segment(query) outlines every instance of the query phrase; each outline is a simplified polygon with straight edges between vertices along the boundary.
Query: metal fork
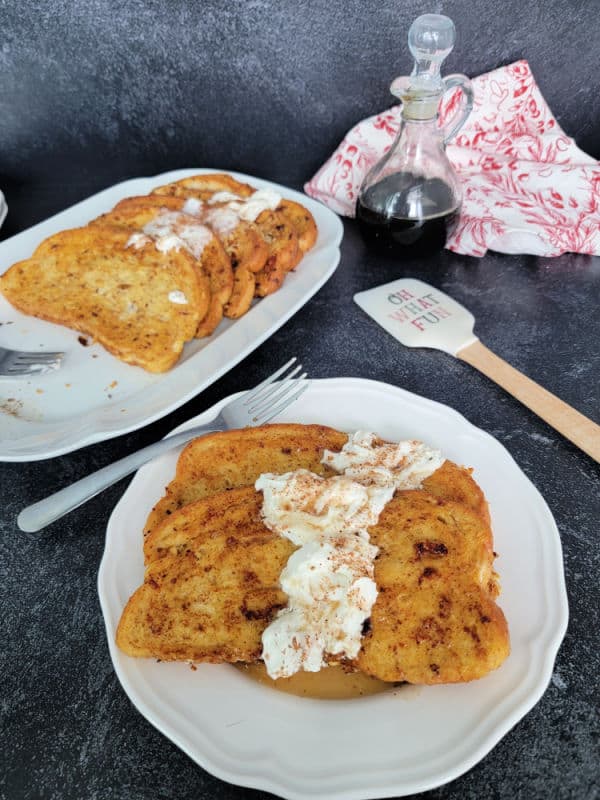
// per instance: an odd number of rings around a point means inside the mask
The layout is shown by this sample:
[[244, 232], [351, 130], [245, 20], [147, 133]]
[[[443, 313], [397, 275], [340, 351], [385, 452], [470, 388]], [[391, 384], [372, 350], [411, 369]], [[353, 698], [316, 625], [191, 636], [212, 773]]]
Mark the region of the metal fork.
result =
[[41, 352], [21, 351], [0, 347], [0, 377], [16, 377], [45, 374], [59, 369], [64, 356], [64, 352]]
[[17, 520], [18, 527], [25, 532], [38, 531], [65, 515], [160, 454], [188, 442], [202, 434], [236, 428], [259, 426], [269, 421], [301, 396], [309, 385], [306, 373], [298, 374], [303, 369], [300, 364], [289, 370], [296, 361], [294, 357], [259, 385], [231, 402], [210, 422], [167, 437], [99, 470], [21, 511]]

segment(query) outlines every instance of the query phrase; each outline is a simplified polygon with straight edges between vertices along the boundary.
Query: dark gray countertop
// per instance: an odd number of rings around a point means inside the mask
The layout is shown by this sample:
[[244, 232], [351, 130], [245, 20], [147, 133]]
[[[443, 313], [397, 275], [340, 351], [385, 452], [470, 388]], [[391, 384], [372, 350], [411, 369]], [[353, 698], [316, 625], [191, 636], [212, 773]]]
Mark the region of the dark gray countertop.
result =
[[[0, 565], [3, 594], [4, 646], [0, 657], [4, 688], [2, 711], [3, 763], [0, 786], [5, 798], [258, 798], [267, 795], [222, 784], [194, 764], [132, 709], [112, 670], [95, 588], [107, 520], [128, 482], [120, 483], [39, 535], [24, 535], [15, 528], [15, 515], [24, 505], [151, 441], [231, 392], [254, 384], [288, 356], [299, 354], [312, 377], [359, 376], [389, 382], [452, 406], [504, 444], [547, 501], [557, 521], [563, 545], [571, 620], [548, 690], [538, 705], [470, 773], [426, 796], [433, 798], [592, 798], [596, 796], [598, 717], [598, 520], [600, 516], [600, 468], [488, 380], [443, 353], [402, 349], [351, 302], [353, 293], [402, 275], [421, 278], [447, 291], [473, 309], [481, 339], [509, 361], [599, 423], [598, 394], [600, 320], [594, 300], [600, 289], [600, 259], [566, 256], [552, 260], [491, 254], [480, 260], [445, 253], [429, 262], [400, 264], [368, 253], [352, 222], [347, 222], [340, 266], [327, 285], [274, 336], [209, 389], [166, 418], [139, 431], [49, 461], [0, 465], [3, 509]], [[12, 213], [24, 226], [53, 210], [51, 202], [32, 202], [23, 207], [16, 198]], [[65, 199], [74, 200], [87, 193], [79, 186]]]
[[[483, 376], [441, 352], [404, 350], [352, 303], [353, 293], [403, 276], [420, 278], [444, 290], [473, 310], [482, 341], [512, 364], [600, 424], [600, 258], [567, 255], [554, 259], [488, 254], [483, 260], [445, 253], [428, 261], [399, 263], [367, 252], [352, 222], [346, 222], [340, 267], [321, 291], [262, 346], [203, 393], [166, 418], [133, 433], [52, 460], [25, 464], [0, 464], [0, 580], [2, 604], [0, 739], [0, 797], [12, 800], [211, 798], [260, 800], [267, 794], [226, 785], [200, 769], [135, 711], [113, 673], [96, 591], [96, 578], [108, 516], [129, 482], [120, 483], [39, 535], [18, 533], [14, 520], [21, 507], [154, 440], [228, 394], [255, 384], [289, 356], [299, 354], [312, 377], [359, 376], [391, 383], [449, 405], [498, 439], [545, 497], [561, 534], [571, 618], [549, 687], [540, 702], [476, 767], [454, 782], [424, 795], [429, 800], [590, 799], [598, 797], [599, 597], [600, 467]], [[447, 1], [433, 4], [333, 0], [329, 2], [222, 2], [59, 0], [49, 4], [3, 3], [0, 104], [0, 184], [11, 210], [0, 236], [5, 238], [117, 181], [174, 168], [205, 165], [239, 170], [297, 187], [317, 168], [353, 122], [388, 105], [387, 84], [407, 67], [404, 42], [410, 20], [425, 10], [446, 12], [457, 21], [460, 42], [447, 67], [473, 75], [525, 56], [559, 121], [587, 152], [600, 157], [596, 42], [600, 33], [598, 3], [555, 0], [540, 4]]]

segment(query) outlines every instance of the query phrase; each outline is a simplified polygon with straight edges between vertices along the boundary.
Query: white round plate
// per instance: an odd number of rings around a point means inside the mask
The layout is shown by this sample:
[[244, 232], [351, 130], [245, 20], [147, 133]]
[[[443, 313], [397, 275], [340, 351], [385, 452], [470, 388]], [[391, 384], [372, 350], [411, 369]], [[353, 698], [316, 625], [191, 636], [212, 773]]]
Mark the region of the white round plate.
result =
[[[0, 378], [0, 461], [30, 461], [52, 457], [135, 430], [164, 416], [206, 388], [262, 343], [308, 301], [334, 272], [339, 261], [343, 226], [338, 216], [321, 204], [286, 187], [236, 172], [228, 172], [234, 177], [259, 188], [271, 188], [286, 198], [304, 204], [314, 216], [319, 232], [315, 247], [306, 254], [298, 268], [289, 273], [279, 291], [259, 301], [240, 319], [222, 321], [210, 337], [188, 342], [178, 363], [168, 372], [157, 375], [124, 363], [97, 344], [84, 345], [92, 337], [82, 337], [74, 330], [20, 313], [0, 294], [0, 345], [19, 350], [66, 352], [60, 370], [47, 375], [19, 379]], [[0, 273], [19, 260], [28, 258], [43, 239], [61, 230], [86, 224], [125, 197], [147, 194], [157, 187], [192, 175], [217, 171], [204, 168], [179, 170], [147, 178], [137, 178], [113, 186], [29, 229], [0, 243]]]
[[[546, 503], [509, 454], [497, 441], [448, 407], [385, 384], [358, 379], [315, 380], [308, 391], [276, 421], [326, 424], [346, 431], [371, 430], [390, 440], [417, 438], [441, 449], [445, 456], [458, 463], [474, 467], [474, 476], [485, 492], [490, 505], [502, 592], [499, 600], [508, 620], [513, 652], [499, 670], [471, 684], [424, 687], [405, 686], [380, 695], [351, 700], [330, 701], [296, 698], [259, 685], [228, 665], [200, 665], [195, 672], [187, 664], [170, 664], [128, 657], [115, 648], [115, 632], [124, 604], [143, 580], [142, 531], [146, 516], [174, 473], [178, 453], [167, 454], [139, 471], [112, 514], [108, 527], [105, 552], [99, 572], [99, 591], [113, 664], [124, 689], [140, 712], [202, 767], [223, 780], [298, 800], [326, 797], [347, 800], [407, 795], [445, 784], [474, 766], [540, 699], [550, 679], [556, 654], [566, 630], [568, 611], [559, 534]], [[227, 399], [189, 423], [211, 420]]]

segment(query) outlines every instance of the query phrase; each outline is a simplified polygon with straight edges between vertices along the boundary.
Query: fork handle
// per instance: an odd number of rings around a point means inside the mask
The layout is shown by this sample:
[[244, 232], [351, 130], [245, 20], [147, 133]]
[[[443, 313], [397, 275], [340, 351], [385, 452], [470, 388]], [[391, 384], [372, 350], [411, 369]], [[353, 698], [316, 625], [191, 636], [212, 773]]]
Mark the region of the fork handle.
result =
[[600, 426], [530, 379], [506, 362], [477, 340], [458, 352], [457, 357], [473, 366], [503, 388], [566, 438], [597, 462], [600, 462]]
[[97, 471], [53, 494], [23, 509], [18, 516], [17, 523], [19, 529], [25, 532], [36, 532], [70, 512], [157, 456], [187, 442], [201, 434], [222, 430], [222, 427], [207, 425], [205, 429], [197, 427], [171, 436], [137, 451]]

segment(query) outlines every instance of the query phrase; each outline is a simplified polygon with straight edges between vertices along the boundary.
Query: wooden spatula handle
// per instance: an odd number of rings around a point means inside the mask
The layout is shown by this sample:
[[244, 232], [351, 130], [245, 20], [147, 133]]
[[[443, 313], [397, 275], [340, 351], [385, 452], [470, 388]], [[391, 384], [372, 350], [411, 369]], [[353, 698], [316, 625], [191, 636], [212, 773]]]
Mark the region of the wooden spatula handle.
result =
[[600, 463], [600, 426], [527, 377], [502, 359], [477, 340], [457, 353], [457, 357], [473, 366], [499, 385], [596, 461]]

